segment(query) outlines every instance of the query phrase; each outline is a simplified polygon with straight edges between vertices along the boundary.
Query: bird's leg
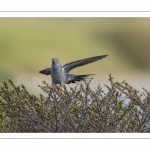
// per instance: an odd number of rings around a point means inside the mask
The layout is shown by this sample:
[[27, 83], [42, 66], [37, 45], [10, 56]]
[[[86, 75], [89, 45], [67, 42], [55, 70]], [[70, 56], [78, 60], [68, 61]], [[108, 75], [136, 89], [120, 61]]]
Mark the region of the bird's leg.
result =
[[54, 83], [52, 83], [50, 87], [51, 88], [53, 89], [56, 88], [56, 84]]

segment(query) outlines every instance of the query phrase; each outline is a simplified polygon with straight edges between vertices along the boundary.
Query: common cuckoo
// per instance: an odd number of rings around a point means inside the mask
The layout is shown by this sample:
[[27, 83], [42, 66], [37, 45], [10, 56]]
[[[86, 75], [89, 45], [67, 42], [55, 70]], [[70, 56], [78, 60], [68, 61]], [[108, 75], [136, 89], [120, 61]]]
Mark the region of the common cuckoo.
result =
[[87, 64], [92, 63], [103, 58], [107, 57], [109, 55], [100, 55], [102, 56], [98, 56], [87, 58], [80, 60], [75, 61], [68, 63], [63, 66], [61, 66], [58, 59], [56, 58], [52, 58], [52, 64], [51, 68], [47, 68], [43, 70], [42, 70], [38, 72], [46, 75], [51, 75], [52, 81], [52, 86], [54, 86], [55, 87], [59, 83], [62, 88], [64, 85], [65, 84], [76, 83], [77, 81], [81, 81], [85, 79], [87, 79], [85, 78], [94, 74], [90, 74], [78, 75], [68, 73], [71, 72], [69, 71], [77, 67], [79, 67]]

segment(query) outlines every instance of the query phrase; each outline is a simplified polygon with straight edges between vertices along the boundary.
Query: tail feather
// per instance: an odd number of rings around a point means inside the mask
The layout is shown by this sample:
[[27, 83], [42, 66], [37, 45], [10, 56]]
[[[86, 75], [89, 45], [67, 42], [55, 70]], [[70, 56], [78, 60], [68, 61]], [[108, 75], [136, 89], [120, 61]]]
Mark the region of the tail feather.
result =
[[96, 74], [91, 74], [79, 75], [69, 74], [65, 74], [67, 75], [67, 79], [66, 84], [75, 83], [83, 80], [90, 76], [94, 75]]

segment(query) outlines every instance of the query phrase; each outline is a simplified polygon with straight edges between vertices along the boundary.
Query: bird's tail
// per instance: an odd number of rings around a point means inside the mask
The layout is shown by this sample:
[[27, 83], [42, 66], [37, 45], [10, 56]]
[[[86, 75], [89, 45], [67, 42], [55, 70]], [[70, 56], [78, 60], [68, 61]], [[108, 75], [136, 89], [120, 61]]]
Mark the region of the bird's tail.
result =
[[81, 81], [85, 79], [87, 79], [87, 77], [94, 75], [96, 74], [91, 74], [79, 75], [69, 74], [65, 74], [67, 75], [67, 79], [66, 84], [75, 83]]

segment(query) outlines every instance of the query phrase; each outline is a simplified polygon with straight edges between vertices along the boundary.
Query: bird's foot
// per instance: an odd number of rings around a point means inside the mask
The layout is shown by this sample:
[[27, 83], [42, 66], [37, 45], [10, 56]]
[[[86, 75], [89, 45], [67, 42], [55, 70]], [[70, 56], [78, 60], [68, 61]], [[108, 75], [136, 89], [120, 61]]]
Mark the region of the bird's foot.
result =
[[56, 88], [60, 91], [62, 91], [62, 87], [60, 86], [59, 86]]
[[62, 88], [64, 87], [58, 86], [50, 86], [50, 89], [57, 89], [58, 91], [62, 91]]
[[54, 87], [55, 86], [50, 86], [50, 89], [53, 89]]

